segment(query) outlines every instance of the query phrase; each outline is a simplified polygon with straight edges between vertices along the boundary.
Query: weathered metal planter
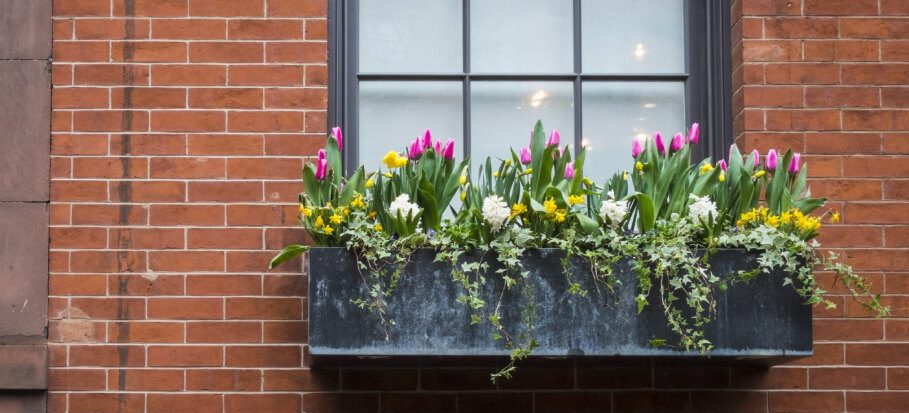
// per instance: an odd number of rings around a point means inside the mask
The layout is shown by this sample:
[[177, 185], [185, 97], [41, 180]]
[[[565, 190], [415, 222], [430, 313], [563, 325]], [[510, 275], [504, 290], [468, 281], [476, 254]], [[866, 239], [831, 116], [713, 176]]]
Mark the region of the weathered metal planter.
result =
[[[529, 250], [524, 256], [524, 268], [529, 271], [536, 309], [535, 336], [540, 344], [532, 356], [561, 357], [715, 357], [752, 360], [771, 363], [812, 355], [812, 311], [791, 286], [782, 286], [782, 274], [761, 275], [747, 284], [737, 283], [725, 291], [716, 291], [717, 315], [705, 333], [716, 347], [710, 353], [686, 352], [668, 347], [654, 348], [650, 339], [666, 339], [672, 345], [677, 338], [669, 329], [658, 298], [657, 288], [653, 289], [649, 306], [639, 315], [636, 310], [637, 281], [630, 260], [622, 260], [614, 268], [620, 284], [611, 292], [595, 284], [588, 265], [583, 259], [572, 259], [571, 277], [590, 293], [585, 297], [569, 294], [561, 260], [563, 253], [556, 249]], [[502, 343], [491, 340], [492, 329], [488, 322], [471, 326], [467, 307], [455, 301], [463, 288], [451, 280], [450, 264], [434, 262], [435, 251], [427, 249], [417, 251], [403, 272], [397, 287], [387, 303], [387, 316], [396, 323], [387, 329], [388, 339], [378, 316], [351, 303], [352, 299], [365, 297], [366, 288], [357, 269], [353, 254], [342, 248], [315, 248], [310, 251], [309, 306], [309, 349], [314, 365], [348, 363], [352, 360], [382, 357], [403, 358], [449, 358], [461, 360], [465, 357], [506, 356], [509, 352]], [[757, 255], [743, 250], [720, 250], [709, 259], [711, 267], [718, 276], [755, 268]], [[503, 298], [502, 322], [509, 331], [522, 331], [520, 313], [527, 303], [521, 288], [513, 288]], [[484, 292], [487, 303], [496, 303], [502, 286], [500, 277], [489, 274]]]

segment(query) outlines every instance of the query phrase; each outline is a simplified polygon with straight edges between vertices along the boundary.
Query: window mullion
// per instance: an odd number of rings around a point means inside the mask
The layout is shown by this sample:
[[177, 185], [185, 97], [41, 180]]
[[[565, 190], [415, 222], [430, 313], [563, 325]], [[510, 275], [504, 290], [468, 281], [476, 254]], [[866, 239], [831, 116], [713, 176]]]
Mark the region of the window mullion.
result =
[[471, 139], [471, 122], [470, 71], [470, 0], [462, 0], [462, 36], [463, 70], [464, 74], [462, 92], [463, 148], [464, 158], [470, 157]]
[[574, 53], [573, 57], [575, 77], [574, 82], [574, 141], [575, 153], [577, 154], [580, 149], [582, 144], [583, 128], [583, 121], [582, 117], [583, 111], [582, 86], [581, 79], [582, 67], [581, 22], [581, 0], [573, 0], [573, 47]]

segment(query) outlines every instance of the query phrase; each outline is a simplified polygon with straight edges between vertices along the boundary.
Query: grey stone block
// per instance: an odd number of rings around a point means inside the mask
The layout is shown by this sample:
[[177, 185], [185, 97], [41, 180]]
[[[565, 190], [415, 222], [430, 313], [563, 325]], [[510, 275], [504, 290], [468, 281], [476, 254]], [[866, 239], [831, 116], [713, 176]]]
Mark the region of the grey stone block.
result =
[[48, 267], [48, 215], [47, 204], [37, 203], [0, 202], [0, 287], [0, 344], [36, 344], [45, 342], [45, 330], [47, 323]]
[[[43, 345], [0, 345], [0, 389], [33, 390], [47, 389], [48, 364], [47, 359], [47, 346]], [[4, 412], [0, 408], [0, 413]]]
[[0, 0], [0, 43], [0, 59], [47, 59], [51, 56], [52, 46], [52, 11], [51, 0]]
[[15, 60], [17, 61], [0, 61], [0, 90], [3, 94], [0, 100], [0, 168], [0, 201], [47, 201], [49, 189], [49, 173], [51, 86], [46, 61]]
[[33, 413], [46, 412], [46, 393], [41, 391], [28, 391], [24, 392], [18, 391], [0, 392], [0, 413]]

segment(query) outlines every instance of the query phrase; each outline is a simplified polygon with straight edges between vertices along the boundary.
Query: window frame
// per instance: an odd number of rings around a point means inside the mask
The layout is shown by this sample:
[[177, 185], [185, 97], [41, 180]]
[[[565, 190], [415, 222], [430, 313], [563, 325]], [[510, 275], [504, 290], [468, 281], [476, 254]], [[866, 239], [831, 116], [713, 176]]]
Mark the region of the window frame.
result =
[[[538, 73], [503, 74], [470, 73], [470, 0], [462, 0], [462, 74], [422, 73], [391, 73], [357, 74], [359, 50], [358, 46], [359, 24], [358, 18], [359, 0], [329, 0], [328, 19], [329, 38], [328, 43], [328, 123], [333, 126], [341, 126], [345, 132], [346, 144], [343, 151], [345, 171], [350, 174], [360, 163], [357, 152], [358, 126], [358, 84], [359, 80], [394, 81], [462, 81], [463, 141], [464, 155], [470, 155], [471, 114], [470, 81], [572, 81], [574, 89], [574, 130], [573, 143], [579, 148], [583, 130], [583, 81], [685, 81], [686, 123], [698, 122], [703, 125], [703, 143], [695, 147], [694, 156], [699, 159], [710, 156], [717, 160], [725, 157], [726, 148], [732, 141], [731, 44], [730, 4], [725, 0], [684, 0], [686, 73], [622, 74], [584, 74], [581, 65], [581, 0], [573, 0], [573, 73], [564, 74]], [[419, 129], [427, 125], [414, 125]]]

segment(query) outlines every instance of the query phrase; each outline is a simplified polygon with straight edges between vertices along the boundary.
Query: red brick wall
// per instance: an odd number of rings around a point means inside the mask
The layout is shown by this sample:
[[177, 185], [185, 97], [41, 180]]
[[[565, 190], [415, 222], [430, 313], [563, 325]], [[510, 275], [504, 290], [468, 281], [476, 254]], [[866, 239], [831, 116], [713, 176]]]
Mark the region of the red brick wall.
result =
[[736, 137], [750, 147], [792, 147], [807, 154], [815, 193], [830, 197], [843, 214], [845, 224], [826, 229], [825, 244], [840, 250], [884, 293], [896, 316], [889, 320], [872, 320], [843, 298], [837, 311], [816, 311], [815, 357], [765, 371], [712, 363], [666, 365], [636, 362], [601, 364], [551, 362], [520, 370], [516, 379], [491, 388], [486, 367], [313, 370], [306, 368], [306, 278], [289, 265], [272, 274], [263, 271], [274, 250], [303, 237], [295, 226], [299, 168], [323, 142], [326, 129], [326, 0], [55, 0], [54, 7], [53, 125], [50, 242], [50, 410], [56, 412], [151, 412], [508, 411], [722, 411], [762, 412], [909, 411], [909, 296], [909, 225], [909, 142], [909, 0], [737, 0], [734, 4]]

